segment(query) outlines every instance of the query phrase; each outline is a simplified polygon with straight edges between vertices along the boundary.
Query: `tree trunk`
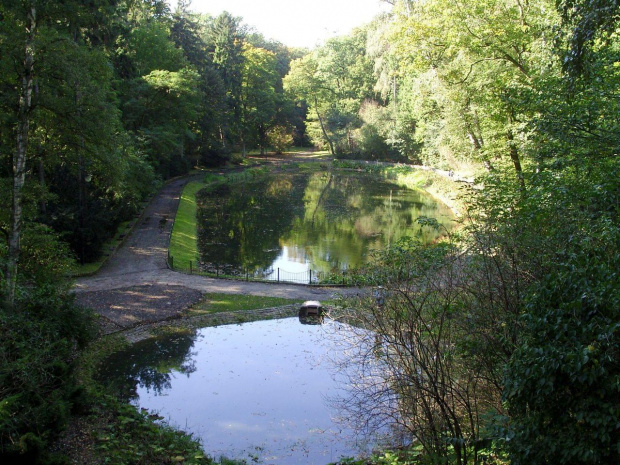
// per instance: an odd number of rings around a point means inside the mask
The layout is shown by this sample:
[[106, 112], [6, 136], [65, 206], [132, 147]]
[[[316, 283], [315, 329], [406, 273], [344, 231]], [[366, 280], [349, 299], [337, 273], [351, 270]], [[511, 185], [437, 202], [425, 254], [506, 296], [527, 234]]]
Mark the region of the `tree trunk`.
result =
[[327, 133], [322, 119], [318, 109], [318, 101], [316, 96], [314, 96], [314, 100], [315, 108], [323, 134], [329, 145], [331, 154], [333, 156], [335, 156], [335, 152], [334, 149], [333, 144]]
[[510, 157], [513, 163], [517, 177], [519, 187], [522, 192], [525, 192], [526, 188], [522, 168], [518, 151], [514, 141], [514, 137], [512, 131], [508, 129], [506, 136], [508, 141]]
[[472, 129], [470, 124], [466, 123], [466, 129], [468, 137], [475, 151], [478, 152], [482, 149], [482, 144], [480, 140], [477, 136]]
[[486, 155], [482, 151], [484, 143], [482, 136], [478, 136], [469, 123], [465, 123], [467, 135], [475, 151], [481, 158], [484, 166], [487, 171], [493, 171], [494, 167]]
[[221, 125], [218, 126], [219, 132], [220, 141], [221, 143], [223, 148], [226, 148], [226, 141], [223, 127]]
[[39, 156], [38, 161], [38, 166], [39, 182], [41, 189], [43, 193], [39, 202], [39, 206], [41, 214], [46, 215], [47, 211], [46, 196], [47, 196], [45, 176], [43, 154], [43, 150], [40, 143], [37, 150]]
[[25, 183], [27, 149], [30, 126], [30, 116], [32, 105], [32, 96], [34, 80], [34, 67], [36, 24], [36, 0], [31, 0], [27, 20], [26, 37], [19, 103], [17, 130], [17, 145], [13, 161], [13, 193], [11, 219], [11, 228], [9, 236], [7, 269], [6, 273], [7, 299], [10, 304], [14, 304], [20, 246], [22, 223], [22, 190]]
[[268, 144], [265, 126], [263, 124], [259, 124], [258, 126], [259, 140], [260, 151], [260, 155], [263, 156], [265, 155], [265, 149], [268, 145]]
[[347, 139], [348, 149], [351, 154], [353, 151], [353, 147], [354, 145], [351, 131], [349, 127], [347, 127]]

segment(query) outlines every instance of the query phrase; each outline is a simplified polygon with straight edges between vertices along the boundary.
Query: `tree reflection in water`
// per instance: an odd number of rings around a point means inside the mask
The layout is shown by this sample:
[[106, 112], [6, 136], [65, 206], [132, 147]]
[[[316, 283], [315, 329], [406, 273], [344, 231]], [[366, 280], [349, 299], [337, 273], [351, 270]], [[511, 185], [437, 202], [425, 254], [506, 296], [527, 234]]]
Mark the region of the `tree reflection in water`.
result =
[[[248, 452], [266, 463], [289, 465], [300, 463], [327, 463], [337, 461], [340, 456], [354, 456], [361, 453], [369, 453], [376, 444], [374, 437], [364, 438], [355, 437], [350, 429], [334, 422], [333, 413], [325, 403], [326, 398], [344, 390], [334, 379], [333, 367], [328, 359], [342, 348], [340, 337], [347, 338], [349, 327], [326, 317], [323, 325], [302, 325], [297, 317], [198, 329], [195, 343], [190, 335], [137, 344], [136, 355], [129, 351], [118, 355], [109, 361], [116, 373], [126, 371], [117, 385], [127, 382], [130, 386], [126, 390], [135, 406], [156, 412], [172, 425], [192, 433], [201, 440], [207, 453], [216, 456], [223, 454], [234, 459], [248, 458]], [[195, 372], [190, 376], [178, 375], [179, 368], [181, 373]], [[166, 349], [164, 345], [173, 341], [172, 347]], [[103, 376], [114, 376], [110, 370]]]
[[378, 250], [405, 237], [413, 237], [424, 243], [431, 243], [440, 234], [431, 228], [421, 228], [416, 221], [421, 216], [435, 219], [450, 230], [453, 218], [448, 208], [423, 191], [412, 191], [370, 175], [319, 172], [310, 174], [278, 174], [231, 185], [221, 185], [201, 191], [198, 196], [198, 244], [202, 268], [209, 271], [234, 274], [249, 273], [259, 276], [270, 272], [275, 263], [281, 263], [285, 254], [287, 262], [308, 265], [314, 271], [328, 273], [358, 268], [364, 264], [371, 251]]
[[142, 341], [125, 350], [117, 353], [108, 358], [98, 376], [99, 381], [111, 387], [124, 400], [134, 400], [138, 398], [137, 391], [138, 387], [142, 387], [160, 394], [171, 387], [171, 372], [177, 372], [188, 376], [196, 370], [195, 363], [192, 359], [191, 349], [195, 341], [196, 331]]

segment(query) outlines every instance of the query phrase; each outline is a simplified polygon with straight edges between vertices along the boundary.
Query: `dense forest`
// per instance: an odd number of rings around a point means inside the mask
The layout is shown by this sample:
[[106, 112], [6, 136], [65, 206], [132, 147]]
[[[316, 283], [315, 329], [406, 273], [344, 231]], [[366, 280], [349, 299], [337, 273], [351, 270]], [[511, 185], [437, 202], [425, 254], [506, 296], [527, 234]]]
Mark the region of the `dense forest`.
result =
[[[89, 315], [72, 304], [69, 293], [71, 268], [100, 258], [104, 244], [165, 181], [195, 168], [242, 164], [250, 151], [283, 153], [292, 145], [327, 150], [335, 157], [422, 165], [476, 178], [475, 187], [462, 190], [463, 227], [444, 242], [426, 248], [406, 241], [385, 251], [359, 278], [361, 284], [385, 286], [389, 295], [380, 315], [369, 302], [358, 302], [369, 325], [385, 336], [386, 377], [399, 396], [403, 426], [422, 445], [418, 463], [620, 464], [620, 249], [620, 38], [620, 2], [616, 0], [389, 0], [392, 10], [345, 36], [333, 38], [312, 50], [294, 49], [270, 40], [227, 12], [215, 17], [194, 13], [188, 0], [180, 0], [173, 12], [164, 0], [3, 0], [0, 6], [0, 292], [0, 456], [36, 459], [84, 395], [73, 375], [77, 352], [94, 333]], [[360, 403], [352, 414], [361, 416], [373, 409]]]

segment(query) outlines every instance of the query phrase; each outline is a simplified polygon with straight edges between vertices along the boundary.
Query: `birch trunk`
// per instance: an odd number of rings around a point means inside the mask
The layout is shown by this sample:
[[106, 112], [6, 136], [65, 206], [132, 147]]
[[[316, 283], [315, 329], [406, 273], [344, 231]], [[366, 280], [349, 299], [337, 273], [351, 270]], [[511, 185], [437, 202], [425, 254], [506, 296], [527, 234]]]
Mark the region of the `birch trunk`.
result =
[[17, 277], [17, 273], [20, 251], [20, 242], [22, 226], [22, 191], [25, 181], [28, 138], [30, 127], [30, 115], [32, 107], [32, 97], [34, 78], [34, 67], [36, 24], [36, 0], [31, 0], [26, 31], [25, 51], [23, 64], [19, 104], [17, 130], [17, 145], [13, 161], [13, 179], [11, 223], [6, 274], [7, 298], [10, 304], [14, 303]]

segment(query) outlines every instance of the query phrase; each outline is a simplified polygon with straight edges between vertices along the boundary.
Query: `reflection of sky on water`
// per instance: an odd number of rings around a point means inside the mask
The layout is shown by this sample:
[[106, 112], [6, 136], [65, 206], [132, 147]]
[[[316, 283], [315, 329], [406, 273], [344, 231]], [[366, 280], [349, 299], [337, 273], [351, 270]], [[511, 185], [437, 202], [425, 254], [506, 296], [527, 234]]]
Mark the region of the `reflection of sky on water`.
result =
[[194, 370], [185, 374], [172, 370], [169, 383], [162, 390], [143, 385], [137, 388], [137, 405], [158, 412], [171, 424], [193, 433], [200, 439], [206, 452], [215, 457], [223, 455], [233, 458], [260, 457], [261, 463], [286, 464], [325, 464], [344, 456], [356, 455], [363, 451], [352, 441], [350, 431], [333, 421], [326, 399], [342, 394], [334, 379], [329, 359], [340, 350], [334, 337], [326, 337], [345, 330], [346, 326], [332, 322], [321, 325], [300, 325], [298, 318], [293, 318], [200, 329], [191, 351], [191, 363]]
[[280, 268], [292, 273], [307, 273], [310, 268], [307, 259], [307, 255], [303, 247], [291, 246], [283, 245], [279, 254], [272, 264], [271, 267], [274, 271]]

